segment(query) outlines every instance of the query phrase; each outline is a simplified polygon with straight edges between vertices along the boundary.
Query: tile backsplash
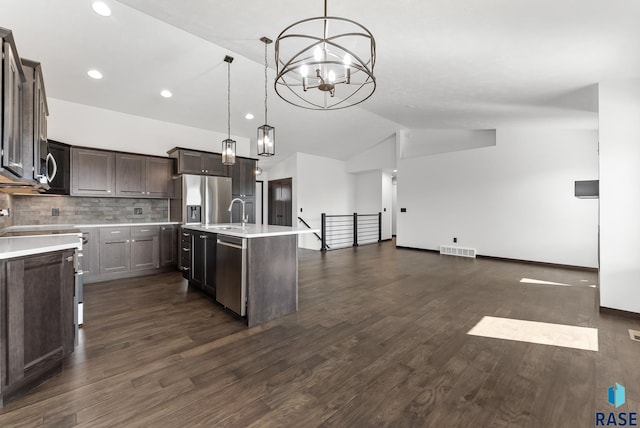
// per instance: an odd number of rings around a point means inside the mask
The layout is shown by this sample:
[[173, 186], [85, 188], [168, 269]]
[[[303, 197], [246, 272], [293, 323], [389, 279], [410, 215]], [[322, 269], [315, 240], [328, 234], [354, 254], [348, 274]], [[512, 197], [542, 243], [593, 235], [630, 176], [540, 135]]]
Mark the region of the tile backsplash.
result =
[[[12, 195], [10, 199], [12, 223], [0, 227], [5, 227], [9, 225], [72, 224], [130, 223], [141, 222], [159, 222], [168, 220], [168, 199], [101, 198], [87, 197], [53, 196], [40, 196]], [[51, 215], [56, 209], [58, 215]], [[0, 206], [3, 200], [0, 196]], [[141, 210], [141, 214], [135, 213]]]
[[10, 216], [0, 216], [0, 228], [8, 227], [12, 225], [12, 219], [13, 211], [11, 203], [12, 199], [10, 195], [6, 193], [0, 193], [0, 209], [9, 209]]

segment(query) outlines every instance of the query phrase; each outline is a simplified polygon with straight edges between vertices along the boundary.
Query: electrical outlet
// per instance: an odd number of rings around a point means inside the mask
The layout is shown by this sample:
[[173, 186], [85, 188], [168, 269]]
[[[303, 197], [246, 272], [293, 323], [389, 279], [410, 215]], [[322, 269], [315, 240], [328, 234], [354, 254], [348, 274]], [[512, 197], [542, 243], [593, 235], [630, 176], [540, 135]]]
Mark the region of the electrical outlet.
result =
[[300, 208], [300, 212], [302, 213], [303, 212], [303, 208]]
[[60, 214], [59, 208], [52, 208], [52, 214], [50, 215], [55, 216], [59, 216]]
[[6, 209], [0, 209], [0, 216], [7, 216], [11, 215], [9, 213], [9, 208], [4, 208]]
[[134, 208], [134, 215], [142, 215], [142, 208]]

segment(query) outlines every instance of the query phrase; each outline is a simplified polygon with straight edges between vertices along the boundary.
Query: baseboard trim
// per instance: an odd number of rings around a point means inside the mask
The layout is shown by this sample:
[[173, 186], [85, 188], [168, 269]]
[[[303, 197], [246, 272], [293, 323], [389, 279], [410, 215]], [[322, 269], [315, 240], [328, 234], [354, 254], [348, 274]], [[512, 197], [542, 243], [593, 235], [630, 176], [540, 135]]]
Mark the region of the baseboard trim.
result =
[[[476, 258], [490, 259], [493, 260], [502, 261], [531, 264], [543, 266], [556, 267], [570, 269], [581, 270], [585, 270], [593, 272], [598, 272], [597, 268], [579, 266], [553, 263], [509, 258], [500, 257], [483, 255], [477, 254]], [[416, 251], [421, 251], [426, 252], [435, 253], [439, 254], [441, 252], [438, 250], [419, 248], [414, 247], [400, 246], [396, 245], [396, 248], [400, 249], [404, 249]]]
[[168, 272], [173, 271], [177, 271], [177, 267], [174, 265], [165, 267], [154, 268], [136, 271], [118, 272], [119, 273], [97, 275], [89, 278], [85, 278], [84, 285], [104, 282], [123, 279], [133, 278], [150, 275]]
[[600, 306], [599, 308], [599, 312], [601, 313], [628, 318], [635, 319], [640, 319], [640, 313], [611, 308]]

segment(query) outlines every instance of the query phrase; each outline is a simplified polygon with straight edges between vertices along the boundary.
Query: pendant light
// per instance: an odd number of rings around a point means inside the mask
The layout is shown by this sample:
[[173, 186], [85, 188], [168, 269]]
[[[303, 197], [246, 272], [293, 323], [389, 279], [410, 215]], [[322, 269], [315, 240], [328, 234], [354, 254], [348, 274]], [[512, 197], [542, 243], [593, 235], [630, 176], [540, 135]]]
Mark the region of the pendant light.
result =
[[227, 94], [228, 119], [228, 138], [222, 141], [222, 163], [225, 165], [234, 165], [236, 156], [236, 142], [231, 139], [230, 130], [230, 121], [231, 117], [230, 108], [230, 65], [233, 61], [233, 57], [226, 55], [224, 60], [228, 65], [228, 90]]
[[262, 37], [260, 40], [265, 44], [264, 53], [265, 67], [264, 71], [265, 83], [265, 97], [264, 101], [265, 105], [265, 124], [257, 128], [257, 154], [263, 156], [273, 156], [275, 153], [275, 128], [269, 125], [268, 126], [267, 112], [268, 114], [267, 104], [268, 86], [267, 88], [268, 76], [267, 46], [273, 41], [266, 37]]

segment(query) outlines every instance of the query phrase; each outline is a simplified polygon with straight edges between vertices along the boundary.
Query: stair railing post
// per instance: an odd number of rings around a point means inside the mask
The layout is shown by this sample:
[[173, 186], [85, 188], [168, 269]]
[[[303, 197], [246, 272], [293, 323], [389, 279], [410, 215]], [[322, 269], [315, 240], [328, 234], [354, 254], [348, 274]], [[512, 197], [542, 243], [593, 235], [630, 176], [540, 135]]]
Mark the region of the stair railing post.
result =
[[326, 238], [326, 213], [321, 213], [321, 251], [327, 251]]
[[354, 247], [358, 246], [358, 227], [357, 223], [358, 223], [357, 217], [357, 213], [353, 213], [353, 245]]

